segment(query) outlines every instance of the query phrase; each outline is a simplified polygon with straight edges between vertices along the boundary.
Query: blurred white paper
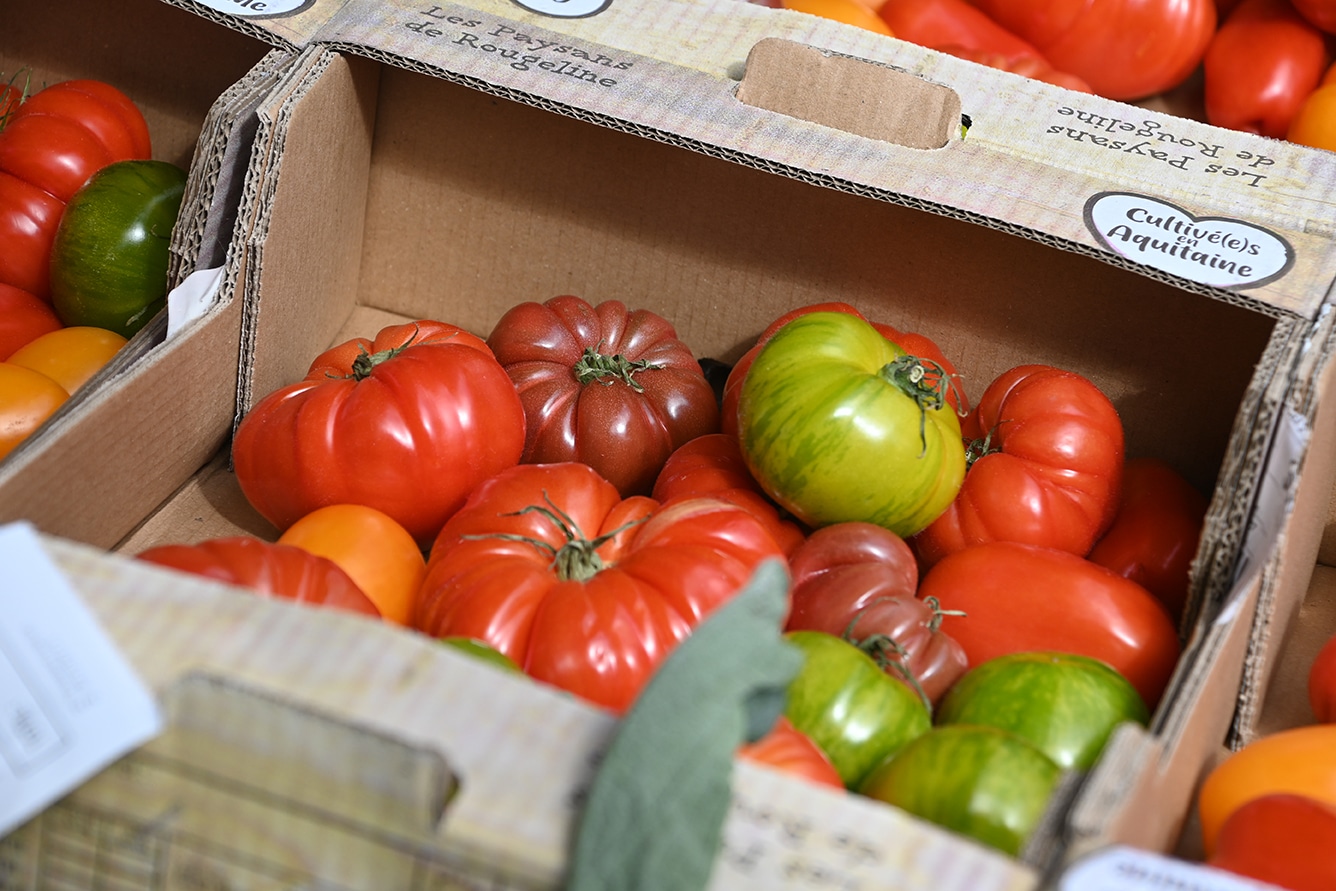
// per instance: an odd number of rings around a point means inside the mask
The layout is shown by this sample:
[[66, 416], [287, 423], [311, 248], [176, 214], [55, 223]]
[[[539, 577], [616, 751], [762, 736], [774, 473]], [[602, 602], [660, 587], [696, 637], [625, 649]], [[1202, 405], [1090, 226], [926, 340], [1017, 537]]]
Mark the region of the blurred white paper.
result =
[[162, 720], [156, 701], [41, 546], [34, 528], [25, 522], [0, 526], [0, 564], [5, 570], [0, 586], [0, 838], [116, 759], [161, 732]]
[[167, 295], [168, 323], [166, 338], [170, 339], [190, 322], [204, 315], [213, 303], [222, 283], [224, 267], [197, 270], [191, 273], [175, 288]]

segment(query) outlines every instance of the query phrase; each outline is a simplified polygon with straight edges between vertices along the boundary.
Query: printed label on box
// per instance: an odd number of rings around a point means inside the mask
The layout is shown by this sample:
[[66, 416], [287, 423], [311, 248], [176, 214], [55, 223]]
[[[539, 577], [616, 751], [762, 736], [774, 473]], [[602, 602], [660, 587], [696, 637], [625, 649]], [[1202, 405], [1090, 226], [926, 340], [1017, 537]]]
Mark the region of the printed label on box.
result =
[[595, 15], [607, 9], [611, 4], [613, 0], [511, 0], [517, 5], [525, 9], [545, 15], [562, 18], [580, 18]]
[[198, 0], [202, 5], [225, 14], [249, 18], [289, 15], [304, 11], [314, 6], [317, 0]]
[[0, 565], [6, 566], [6, 584], [0, 587], [0, 837], [6, 834], [126, 752], [161, 732], [162, 722], [156, 702], [42, 548], [36, 532], [28, 523], [0, 526]]
[[1058, 891], [1159, 891], [1163, 889], [1178, 889], [1182, 891], [1264, 891], [1273, 887], [1217, 869], [1127, 847], [1115, 846], [1092, 855], [1076, 864], [1065, 872], [1058, 885]]

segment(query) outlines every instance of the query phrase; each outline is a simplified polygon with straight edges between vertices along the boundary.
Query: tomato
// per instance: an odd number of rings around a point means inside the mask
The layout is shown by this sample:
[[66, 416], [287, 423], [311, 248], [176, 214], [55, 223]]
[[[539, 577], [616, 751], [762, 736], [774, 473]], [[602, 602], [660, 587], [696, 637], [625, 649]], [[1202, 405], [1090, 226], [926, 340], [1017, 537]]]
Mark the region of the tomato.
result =
[[1336, 887], [1336, 857], [1331, 856], [1336, 847], [1336, 807], [1299, 794], [1278, 793], [1258, 797], [1242, 805], [1225, 820], [1218, 834], [1215, 852], [1208, 860], [1208, 865], [1293, 891], [1330, 891]]
[[847, 788], [857, 788], [864, 776], [880, 762], [929, 729], [931, 722], [927, 707], [918, 695], [884, 671], [871, 657], [840, 637], [819, 631], [799, 630], [786, 632], [785, 638], [803, 651], [804, 664], [790, 684], [784, 713], [796, 728], [814, 741], [828, 756]]
[[522, 461], [528, 463], [585, 462], [614, 484], [624, 496], [650, 493], [656, 477], [672, 451], [694, 437], [719, 430], [718, 409], [714, 393], [694, 355], [665, 318], [647, 310], [633, 310], [612, 299], [593, 306], [579, 297], [564, 294], [542, 303], [528, 302], [513, 306], [498, 320], [487, 342], [518, 390], [528, 424]]
[[90, 131], [75, 120], [51, 114], [27, 114], [21, 106], [21, 111], [8, 121], [0, 136], [0, 170], [12, 174], [66, 202], [96, 172], [116, 160], [109, 149]]
[[1306, 98], [1293, 118], [1285, 137], [1288, 141], [1336, 152], [1336, 64], [1328, 68], [1320, 85]]
[[514, 661], [486, 643], [472, 638], [457, 636], [438, 638], [442, 644], [507, 672], [522, 675], [522, 671]]
[[866, 5], [858, 0], [782, 0], [781, 7], [806, 13], [856, 26], [889, 36], [893, 36], [890, 28]]
[[1284, 139], [1301, 106], [1318, 85], [1330, 59], [1325, 34], [1297, 13], [1289, 0], [1245, 0], [1225, 20], [1210, 43], [1204, 58], [1204, 87], [1206, 120], [1213, 125]]
[[1041, 54], [1031, 43], [997, 22], [994, 18], [964, 0], [884, 0], [877, 11], [898, 38], [933, 49], [949, 46], [965, 51], [988, 54], [1008, 61], [1026, 58], [1041, 58]]
[[921, 818], [1016, 857], [1041, 819], [1060, 777], [1062, 769], [1037, 748], [1017, 735], [994, 727], [963, 725], [939, 726], [908, 744], [898, 753], [877, 767], [857, 789], [864, 795], [891, 804]]
[[10, 453], [63, 405], [69, 395], [59, 384], [42, 374], [25, 367], [0, 361], [0, 459]]
[[1040, 56], [1019, 56], [1011, 59], [1000, 53], [949, 44], [944, 44], [933, 49], [980, 64], [1079, 92], [1092, 93], [1092, 88], [1082, 77], [1056, 69]]
[[334, 346], [313, 361], [304, 380], [269, 393], [248, 412], [238, 426], [232, 448], [236, 476], [243, 493], [260, 514], [282, 531], [319, 507], [332, 504], [363, 504], [384, 512], [405, 527], [423, 549], [479, 482], [518, 462], [524, 443], [524, 413], [513, 385], [482, 339], [445, 322], [423, 320], [383, 328], [374, 339], [356, 338]]
[[831, 525], [815, 531], [790, 556], [792, 606], [785, 628], [815, 630], [841, 636], [872, 656], [891, 675], [906, 682], [930, 703], [936, 703], [968, 667], [963, 648], [940, 629], [941, 615], [935, 603], [917, 599], [918, 567], [910, 547], [895, 533], [870, 523], [851, 522]]
[[79, 389], [114, 357], [127, 342], [126, 337], [106, 329], [88, 326], [73, 326], [60, 328], [36, 338], [13, 353], [8, 360], [11, 364], [21, 365], [43, 374], [55, 381], [71, 395]]
[[[760, 350], [780, 328], [797, 317], [814, 312], [843, 312], [863, 319], [863, 315], [852, 305], [841, 302], [828, 302], [799, 307], [782, 315], [771, 323], [731, 369], [725, 380], [721, 408], [721, 430], [727, 434], [737, 437], [737, 410], [743, 382], [747, 373]], [[871, 322], [874, 328], [906, 352], [925, 360], [925, 364], [934, 363], [940, 368], [949, 384], [945, 389], [947, 401], [959, 414], [968, 411], [968, 402], [963, 391], [956, 383], [959, 377], [956, 368], [935, 343], [924, 335], [912, 332], [902, 332], [884, 323]]]
[[781, 715], [769, 732], [754, 742], [741, 746], [737, 753], [739, 757], [815, 783], [843, 791], [845, 787], [843, 781], [830, 760], [811, 738], [797, 729], [787, 717]]
[[403, 625], [408, 625], [425, 571], [425, 558], [411, 534], [393, 518], [374, 508], [358, 504], [334, 504], [321, 507], [302, 517], [284, 531], [277, 541], [281, 544], [297, 547], [330, 560], [340, 566], [377, 606], [380, 613], [387, 621]]
[[1082, 78], [1100, 96], [1120, 100], [1137, 100], [1166, 91], [1182, 83], [1197, 68], [1217, 27], [1215, 0], [969, 0], [975, 6], [1003, 26], [1033, 45], [1054, 67]]
[[708, 496], [727, 501], [749, 510], [763, 523], [786, 554], [791, 553], [805, 538], [805, 531], [795, 523], [781, 516], [779, 510], [760, 488], [747, 468], [736, 439], [723, 433], [711, 433], [696, 437], [681, 446], [670, 455], [655, 482], [650, 496], [661, 502], [667, 502], [678, 498]]
[[1304, 795], [1331, 806], [1336, 806], [1336, 724], [1319, 724], [1291, 728], [1258, 739], [1231, 753], [1208, 774], [1199, 789], [1197, 801], [1205, 852], [1208, 859], [1214, 855], [1221, 827], [1234, 812], [1251, 800], [1273, 793], [1292, 793]]
[[1100, 660], [1074, 654], [1048, 651], [1031, 651], [1003, 655], [976, 665], [949, 690], [935, 716], [938, 725], [969, 724], [995, 727], [1015, 733], [1037, 747], [1062, 768], [1083, 771], [1093, 766], [1117, 725], [1129, 722], [1146, 725], [1150, 715], [1138, 692], [1122, 675]]
[[172, 544], [152, 547], [137, 555], [140, 560], [249, 589], [258, 594], [379, 617], [379, 611], [349, 576], [333, 562], [294, 547], [271, 543], [249, 536], [229, 536], [207, 540], [194, 544]]
[[0, 253], [0, 282], [25, 290], [43, 299], [49, 299], [49, 263], [52, 246], [65, 206], [64, 202], [43, 190], [0, 170], [0, 242], [6, 246]]
[[1314, 717], [1318, 722], [1336, 724], [1336, 635], [1333, 635], [1323, 646], [1310, 667], [1307, 680], [1308, 697]]
[[1011, 542], [994, 542], [972, 546], [948, 556], [927, 572], [920, 583], [919, 596], [935, 598], [944, 612], [943, 629], [960, 643], [973, 667], [1007, 653], [1052, 649], [1104, 660], [1133, 684], [1149, 708], [1156, 706], [1172, 674], [1181, 650], [1174, 623], [1162, 605], [1140, 585], [1088, 560], [1060, 550]]
[[149, 159], [152, 154], [150, 131], [143, 115], [137, 106], [125, 93], [108, 83], [89, 79], [77, 79], [55, 83], [28, 97], [22, 106], [21, 115], [38, 114], [56, 116], [76, 121], [95, 136], [116, 160]]
[[883, 337], [868, 321], [843, 312], [810, 312], [788, 322], [765, 343], [745, 377], [738, 405], [739, 441], [749, 469], [768, 495], [802, 522], [813, 527], [848, 521], [873, 522], [904, 536], [917, 532], [938, 516], [954, 498], [965, 472], [965, 454], [958, 421], [945, 397], [946, 381], [940, 368], [930, 367]]
[[1292, 5], [1301, 16], [1316, 27], [1330, 34], [1336, 34], [1336, 3], [1331, 0], [1291, 0]]
[[1188, 594], [1191, 563], [1197, 551], [1208, 505], [1207, 498], [1166, 462], [1152, 458], [1133, 458], [1125, 462], [1118, 511], [1111, 525], [1096, 543], [1087, 558], [1139, 583], [1157, 597], [1175, 619], [1181, 617]]
[[1117, 510], [1124, 462], [1124, 432], [1117, 410], [1096, 385], [1079, 374], [1044, 365], [1022, 365], [1009, 370], [992, 382], [963, 426], [964, 435], [972, 439], [969, 468], [957, 497], [912, 544], [921, 561], [928, 566], [963, 547], [990, 541], [1013, 541], [1061, 549], [1084, 557], [1112, 521]]
[[103, 327], [129, 337], [146, 325], [165, 305], [168, 287], [167, 272], [171, 237], [183, 197], [187, 173], [169, 162], [146, 160], [121, 161], [101, 169], [70, 199], [57, 229], [51, 252], [51, 292], [53, 307], [65, 324]]
[[49, 304], [29, 292], [8, 284], [0, 283], [0, 361], [4, 361], [18, 349], [40, 336], [59, 329], [63, 326]]
[[770, 534], [749, 511], [713, 498], [693, 498], [662, 505], [645, 495], [622, 499], [616, 487], [584, 463], [513, 465], [481, 483], [441, 530], [432, 547], [413, 625], [433, 637], [462, 635], [484, 641], [518, 663], [529, 676], [619, 713], [625, 711], [662, 660], [708, 615], [733, 597], [764, 559], [783, 557]]

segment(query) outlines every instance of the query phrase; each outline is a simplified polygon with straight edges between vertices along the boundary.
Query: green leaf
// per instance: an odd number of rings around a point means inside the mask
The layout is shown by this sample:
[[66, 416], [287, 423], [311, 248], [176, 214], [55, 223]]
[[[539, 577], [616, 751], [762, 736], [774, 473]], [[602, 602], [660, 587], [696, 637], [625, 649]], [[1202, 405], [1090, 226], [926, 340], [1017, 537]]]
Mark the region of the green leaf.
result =
[[767, 732], [783, 710], [786, 688], [804, 662], [800, 651], [781, 637], [788, 606], [788, 574], [781, 561], [771, 559], [761, 565], [745, 588], [698, 626], [664, 661], [617, 729], [591, 786], [578, 827], [565, 891], [698, 891], [706, 887], [720, 846], [720, 834], [730, 803], [733, 760], [738, 746]]

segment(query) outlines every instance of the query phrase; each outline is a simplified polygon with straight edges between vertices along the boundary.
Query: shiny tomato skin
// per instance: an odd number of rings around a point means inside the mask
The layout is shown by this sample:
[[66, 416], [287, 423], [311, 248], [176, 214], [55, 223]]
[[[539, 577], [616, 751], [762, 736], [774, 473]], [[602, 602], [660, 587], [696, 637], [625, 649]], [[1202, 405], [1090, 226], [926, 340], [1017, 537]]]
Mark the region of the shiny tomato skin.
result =
[[976, 665], [949, 690], [934, 717], [937, 725], [964, 724], [991, 726], [1017, 734], [1036, 746], [1063, 769], [1087, 771], [1095, 764], [1114, 730], [1123, 723], [1146, 725], [1150, 717], [1144, 701], [1128, 681], [1105, 662], [1077, 654], [1046, 651], [1009, 653]]
[[810, 312], [789, 321], [765, 343], [745, 377], [738, 404], [738, 439], [750, 472], [770, 497], [809, 528], [849, 521], [872, 522], [904, 536], [917, 532], [939, 515], [954, 498], [965, 472], [965, 455], [957, 417], [944, 396], [949, 382], [887, 339], [866, 320], [844, 312]]
[[1191, 564], [1197, 551], [1208, 505], [1208, 499], [1170, 465], [1160, 459], [1140, 457], [1127, 460], [1124, 467], [1119, 508], [1112, 523], [1096, 543], [1087, 558], [1140, 584], [1157, 597], [1176, 620], [1182, 615], [1188, 594]]
[[524, 408], [528, 426], [522, 460], [526, 463], [585, 462], [614, 484], [623, 495], [648, 495], [665, 461], [675, 449], [693, 438], [719, 429], [718, 406], [712, 388], [694, 355], [667, 319], [646, 309], [633, 310], [613, 299], [593, 305], [574, 295], [559, 295], [543, 303], [528, 302], [515, 305], [502, 315], [487, 338], [488, 345], [514, 382]]
[[1219, 832], [1214, 853], [1207, 861], [1208, 865], [1292, 891], [1331, 891], [1336, 885], [1336, 807], [1300, 794], [1276, 793], [1256, 798], [1242, 805], [1226, 819]]
[[54, 380], [72, 395], [109, 362], [128, 343], [124, 336], [105, 329], [89, 326], [73, 326], [60, 328], [38, 337], [14, 352], [7, 361], [37, 371]]
[[1197, 68], [1217, 27], [1215, 0], [1005, 0], [969, 0], [974, 5], [1010, 31], [1032, 44], [1055, 68], [1082, 77], [1098, 95], [1117, 100], [1138, 100], [1168, 90], [1182, 83]]
[[946, 613], [941, 627], [963, 646], [971, 666], [1014, 652], [1048, 650], [1076, 653], [1104, 661], [1129, 680], [1152, 710], [1158, 703], [1182, 652], [1174, 623], [1162, 605], [1142, 586], [1078, 556], [1060, 550], [1012, 542], [991, 542], [966, 548], [943, 559], [925, 574], [919, 586], [919, 597], [934, 597]]
[[8, 284], [0, 283], [0, 361], [4, 361], [18, 349], [40, 336], [61, 328], [62, 324], [48, 303], [28, 292]]
[[97, 136], [75, 120], [52, 114], [21, 113], [14, 116], [0, 133], [0, 170], [20, 178], [65, 202], [97, 171], [116, 160], [109, 150], [98, 140]]
[[1331, 0], [1291, 0], [1292, 4], [1299, 14], [1316, 27], [1330, 34], [1336, 34], [1336, 3]]
[[1205, 853], [1208, 858], [1214, 855], [1220, 830], [1229, 817], [1244, 804], [1261, 796], [1278, 793], [1293, 793], [1306, 796], [1331, 806], [1336, 806], [1336, 724], [1317, 724], [1295, 727], [1262, 737], [1232, 752], [1207, 775], [1198, 792], [1197, 802]]
[[1309, 670], [1307, 681], [1308, 698], [1315, 718], [1319, 723], [1336, 724], [1336, 635], [1332, 635], [1322, 647]]
[[951, 45], [965, 51], [991, 54], [1008, 61], [1024, 58], [1037, 58], [1041, 54], [1032, 44], [964, 0], [884, 0], [878, 10], [880, 16], [900, 39], [933, 49]]
[[790, 556], [791, 610], [785, 626], [787, 630], [816, 630], [840, 636], [872, 655], [891, 676], [904, 681], [935, 704], [968, 667], [964, 649], [940, 628], [941, 616], [932, 604], [917, 598], [918, 570], [915, 557], [903, 539], [888, 530], [870, 523], [853, 522], [830, 525], [814, 531]]
[[152, 154], [151, 137], [147, 122], [136, 104], [123, 92], [109, 83], [87, 79], [77, 79], [54, 83], [27, 98], [23, 106], [22, 114], [39, 113], [63, 117], [76, 121], [94, 135], [115, 160], [148, 159]]
[[1041, 819], [1061, 775], [1061, 769], [1038, 749], [1019, 736], [997, 728], [962, 724], [936, 727], [911, 742], [872, 771], [857, 790], [864, 795], [890, 804], [917, 816], [1016, 857]]
[[934, 48], [939, 51], [980, 64], [1082, 93], [1094, 93], [1089, 84], [1081, 77], [1056, 69], [1040, 56], [1024, 56], [1010, 58], [998, 53], [948, 44]]
[[1317, 88], [1330, 60], [1325, 34], [1297, 13], [1289, 0], [1244, 0], [1219, 27], [1207, 50], [1203, 61], [1206, 121], [1216, 126], [1283, 139], [1307, 97]]
[[[405, 527], [423, 549], [478, 483], [519, 460], [524, 440], [524, 412], [509, 378], [481, 339], [453, 325], [432, 319], [383, 328], [374, 339], [356, 338], [337, 345], [314, 359], [304, 380], [277, 389], [258, 402], [239, 423], [232, 449], [237, 480], [251, 505], [281, 531], [321, 506], [343, 503], [364, 504], [384, 512]], [[354, 372], [354, 364], [363, 352], [374, 358]]]
[[432, 546], [413, 626], [432, 637], [465, 636], [484, 641], [520, 665], [529, 676], [620, 714], [626, 710], [662, 660], [708, 615], [740, 591], [764, 559], [782, 559], [782, 553], [762, 524], [747, 510], [713, 498], [684, 499], [662, 505], [645, 495], [623, 499], [615, 486], [580, 462], [518, 464], [478, 484], [463, 507], [444, 525]]
[[931, 525], [911, 542], [926, 567], [965, 547], [990, 541], [1012, 541], [1056, 548], [1084, 557], [1112, 521], [1118, 507], [1124, 463], [1124, 433], [1117, 409], [1092, 381], [1076, 373], [1045, 365], [1020, 365], [1002, 374], [991, 383], [964, 424], [963, 433], [975, 443], [970, 450], [984, 453], [972, 461], [956, 498]]
[[50, 285], [49, 258], [58, 227], [65, 208], [64, 202], [43, 190], [0, 170], [0, 240], [7, 248], [0, 252], [0, 282], [19, 288], [49, 302]]
[[31, 369], [5, 362], [0, 362], [0, 458], [5, 457], [33, 433], [68, 400], [68, 393], [53, 380]]
[[797, 729], [786, 716], [781, 715], [769, 732], [759, 739], [738, 749], [738, 757], [767, 766], [796, 777], [827, 787], [845, 791], [843, 780], [825, 753], [805, 734]]
[[781, 515], [779, 509], [764, 493], [747, 468], [736, 439], [723, 433], [709, 433], [692, 439], [675, 450], [665, 463], [657, 478], [650, 494], [657, 501], [664, 502], [689, 497], [709, 496], [730, 502], [749, 510], [764, 524], [784, 553], [789, 554], [805, 539], [806, 533], [802, 527]]
[[832, 762], [847, 788], [856, 789], [870, 770], [917, 737], [929, 731], [931, 724], [928, 708], [918, 695], [885, 673], [871, 657], [840, 637], [819, 631], [799, 630], [786, 632], [785, 639], [803, 651], [804, 665], [789, 684], [785, 715], [797, 729], [813, 740]]
[[195, 544], [172, 544], [153, 547], [139, 553], [137, 559], [253, 590], [257, 594], [334, 608], [379, 618], [380, 612], [348, 575], [331, 561], [295, 547], [267, 542], [250, 536], [229, 536], [206, 540]]

